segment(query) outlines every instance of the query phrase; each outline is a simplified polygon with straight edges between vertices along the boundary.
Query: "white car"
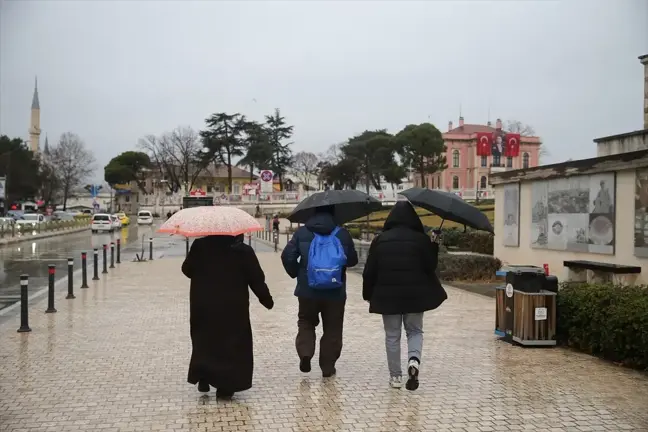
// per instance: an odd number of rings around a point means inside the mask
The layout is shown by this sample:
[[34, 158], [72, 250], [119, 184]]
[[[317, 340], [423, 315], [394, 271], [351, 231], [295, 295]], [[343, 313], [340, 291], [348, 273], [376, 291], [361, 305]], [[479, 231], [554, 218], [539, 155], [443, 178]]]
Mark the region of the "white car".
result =
[[120, 229], [122, 228], [122, 224], [120, 218], [116, 215], [112, 214], [114, 215], [111, 215], [112, 225], [114, 229]]
[[30, 228], [34, 228], [38, 225], [45, 222], [45, 217], [41, 214], [32, 213], [30, 214], [24, 214], [21, 219], [17, 220], [15, 223], [17, 228], [24, 229]]
[[143, 210], [145, 211], [139, 211], [137, 217], [137, 221], [138, 225], [152, 225], [153, 221], [153, 217], [151, 211], [147, 211]]
[[96, 233], [100, 231], [109, 232], [113, 232], [114, 230], [113, 223], [111, 217], [111, 215], [102, 213], [96, 213], [92, 217], [91, 227], [92, 233]]

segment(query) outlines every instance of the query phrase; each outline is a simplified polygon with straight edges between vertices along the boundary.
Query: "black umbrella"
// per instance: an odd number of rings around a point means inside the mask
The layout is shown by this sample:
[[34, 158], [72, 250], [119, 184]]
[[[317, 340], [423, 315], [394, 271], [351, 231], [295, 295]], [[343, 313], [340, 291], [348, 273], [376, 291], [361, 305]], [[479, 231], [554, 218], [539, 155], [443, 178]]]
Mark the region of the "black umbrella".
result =
[[426, 209], [434, 213], [444, 219], [450, 220], [476, 229], [494, 233], [493, 228], [486, 215], [477, 208], [467, 203], [454, 193], [415, 187], [399, 193], [406, 197], [412, 204]]
[[370, 196], [363, 192], [355, 190], [330, 190], [316, 193], [303, 200], [293, 211], [288, 218], [289, 221], [296, 223], [306, 223], [315, 213], [315, 208], [331, 206], [334, 208], [333, 215], [336, 223], [341, 224], [360, 218], [374, 212], [382, 209], [382, 203], [378, 200]]

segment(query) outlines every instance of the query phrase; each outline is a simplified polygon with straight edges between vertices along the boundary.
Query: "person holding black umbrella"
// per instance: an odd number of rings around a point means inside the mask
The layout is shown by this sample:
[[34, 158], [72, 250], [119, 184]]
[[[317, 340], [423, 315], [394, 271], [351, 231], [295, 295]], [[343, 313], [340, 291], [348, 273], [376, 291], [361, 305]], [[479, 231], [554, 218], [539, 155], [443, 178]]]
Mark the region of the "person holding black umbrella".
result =
[[374, 239], [370, 247], [363, 274], [363, 298], [370, 303], [369, 312], [382, 315], [385, 333], [385, 340], [391, 388], [398, 388], [402, 387], [402, 376], [400, 346], [402, 327], [405, 328], [408, 346], [407, 390], [416, 390], [419, 385], [418, 379], [423, 340], [423, 313], [437, 308], [448, 298], [436, 275], [439, 244], [428, 237], [420, 220], [412, 205], [406, 201], [398, 201], [385, 221], [383, 232]]
[[[320, 340], [320, 348], [319, 365], [322, 371], [323, 377], [330, 377], [336, 374], [335, 365], [341, 354], [343, 343], [343, 326], [346, 297], [346, 269], [357, 265], [358, 258], [351, 235], [346, 229], [337, 225], [335, 217], [337, 209], [334, 205], [314, 205], [307, 210], [308, 220], [295, 233], [284, 249], [281, 257], [284, 268], [289, 276], [298, 279], [294, 295], [298, 297], [298, 332], [296, 338], [296, 348], [300, 361], [300, 370], [305, 373], [311, 372], [311, 360], [315, 353], [316, 337], [315, 329], [319, 323], [320, 315], [323, 323], [323, 334]], [[291, 217], [298, 220], [300, 214], [305, 214], [297, 207]]]

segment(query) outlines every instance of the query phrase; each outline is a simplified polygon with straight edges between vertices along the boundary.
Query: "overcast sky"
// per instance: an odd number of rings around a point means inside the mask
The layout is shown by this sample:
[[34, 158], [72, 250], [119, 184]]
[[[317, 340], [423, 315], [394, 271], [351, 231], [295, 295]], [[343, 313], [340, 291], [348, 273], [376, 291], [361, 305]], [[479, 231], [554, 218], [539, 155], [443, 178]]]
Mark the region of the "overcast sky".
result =
[[533, 126], [551, 153], [546, 162], [595, 156], [594, 138], [643, 128], [643, 68], [636, 57], [648, 53], [648, 0], [522, 1], [331, 1], [327, 2], [303, 1], [16, 1], [0, 0], [0, 133], [27, 139], [34, 78], [38, 74], [42, 130], [53, 143], [65, 131], [77, 132], [95, 153], [102, 178], [104, 164], [118, 153], [135, 148], [139, 138], [147, 134], [159, 134], [185, 124], [200, 130], [210, 112], [239, 112], [259, 121], [278, 106], [294, 129], [295, 150], [319, 151], [366, 129], [386, 128], [394, 133], [407, 124], [430, 121], [445, 132], [449, 120], [458, 121], [460, 107], [467, 123], [485, 123], [490, 118], [517, 119]]

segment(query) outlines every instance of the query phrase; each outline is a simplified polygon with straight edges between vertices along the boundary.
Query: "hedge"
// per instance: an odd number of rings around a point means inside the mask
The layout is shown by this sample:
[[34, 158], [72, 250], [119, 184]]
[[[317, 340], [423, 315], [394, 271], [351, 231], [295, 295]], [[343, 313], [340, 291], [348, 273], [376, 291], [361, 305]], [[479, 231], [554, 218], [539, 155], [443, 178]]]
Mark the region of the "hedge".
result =
[[442, 281], [491, 281], [495, 280], [496, 272], [500, 269], [502, 264], [500, 260], [494, 257], [487, 256], [467, 255], [459, 255], [444, 253], [440, 253], [438, 261], [437, 274]]
[[442, 230], [442, 241], [444, 245], [450, 249], [480, 253], [489, 255], [493, 255], [494, 245], [494, 235], [490, 233], [472, 230], [468, 230], [466, 231], [452, 228]]
[[557, 337], [559, 342], [582, 351], [631, 367], [648, 370], [648, 286], [618, 286], [606, 284], [567, 283], [562, 285], [557, 300]]

